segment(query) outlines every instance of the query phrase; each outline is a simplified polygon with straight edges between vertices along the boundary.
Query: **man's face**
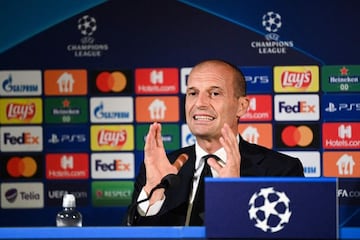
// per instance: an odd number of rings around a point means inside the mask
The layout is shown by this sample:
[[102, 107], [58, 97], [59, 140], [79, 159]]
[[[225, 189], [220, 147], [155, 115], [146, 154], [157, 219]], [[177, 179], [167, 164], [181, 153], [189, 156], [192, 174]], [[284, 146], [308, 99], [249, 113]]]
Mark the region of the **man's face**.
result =
[[186, 117], [187, 123], [192, 133], [197, 137], [210, 140], [210, 139], [214, 139], [218, 140], [221, 135], [221, 129], [227, 122], [236, 134], [238, 120], [237, 115], [240, 105], [240, 101], [235, 97], [234, 90], [233, 78], [231, 70], [227, 67], [222, 65], [217, 65], [213, 64], [209, 64], [203, 65], [194, 69], [189, 76], [185, 104]]

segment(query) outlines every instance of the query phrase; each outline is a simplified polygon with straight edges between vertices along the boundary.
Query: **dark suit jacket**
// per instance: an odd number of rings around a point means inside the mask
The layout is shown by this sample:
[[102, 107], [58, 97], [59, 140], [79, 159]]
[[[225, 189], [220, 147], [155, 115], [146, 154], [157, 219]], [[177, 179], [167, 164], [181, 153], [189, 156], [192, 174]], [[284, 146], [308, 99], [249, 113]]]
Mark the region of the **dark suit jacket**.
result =
[[[191, 188], [195, 165], [195, 144], [173, 152], [168, 155], [170, 162], [174, 162], [178, 156], [182, 153], [188, 154], [189, 158], [180, 170], [178, 174], [181, 180], [180, 184], [174, 187], [169, 188], [165, 193], [166, 199], [159, 213], [155, 216], [141, 217], [135, 210], [134, 213], [129, 213], [134, 225], [143, 226], [183, 226], [185, 222], [188, 205], [189, 196]], [[304, 177], [303, 168], [299, 159], [288, 156], [261, 146], [247, 142], [240, 137], [239, 150], [240, 148], [241, 161], [240, 172], [241, 176], [295, 176]], [[134, 205], [146, 181], [145, 168], [143, 163], [135, 182], [132, 204], [129, 208]]]

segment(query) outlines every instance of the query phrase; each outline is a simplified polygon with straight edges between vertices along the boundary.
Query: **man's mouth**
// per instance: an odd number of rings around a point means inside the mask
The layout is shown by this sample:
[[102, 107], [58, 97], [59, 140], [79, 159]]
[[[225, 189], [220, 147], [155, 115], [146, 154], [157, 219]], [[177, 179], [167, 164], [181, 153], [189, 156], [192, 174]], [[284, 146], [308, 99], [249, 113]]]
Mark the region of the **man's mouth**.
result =
[[196, 115], [192, 118], [195, 120], [207, 121], [211, 121], [215, 119], [214, 117], [202, 115]]

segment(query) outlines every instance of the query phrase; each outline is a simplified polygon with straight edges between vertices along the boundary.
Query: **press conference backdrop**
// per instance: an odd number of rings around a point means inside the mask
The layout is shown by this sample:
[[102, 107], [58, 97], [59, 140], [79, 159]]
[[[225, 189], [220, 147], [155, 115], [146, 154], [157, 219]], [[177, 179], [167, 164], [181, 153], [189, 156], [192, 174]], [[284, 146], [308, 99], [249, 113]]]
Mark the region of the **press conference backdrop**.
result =
[[161, 1], [113, 1], [91, 0], [84, 1], [0, 0], [0, 135], [0, 168], [1, 190], [0, 226], [55, 226], [55, 214], [60, 210], [62, 196], [66, 192], [75, 193], [77, 204], [84, 217], [83, 226], [120, 226], [133, 189], [133, 182], [143, 158], [144, 139], [150, 123], [156, 121], [163, 123], [163, 141], [168, 152], [195, 142], [185, 123], [183, 106], [186, 81], [192, 66], [203, 59], [222, 58], [235, 64], [245, 73], [250, 101], [248, 112], [239, 123], [239, 132], [246, 140], [301, 158], [306, 177], [337, 177], [341, 180], [338, 193], [340, 207], [339, 226], [359, 226], [360, 213], [360, 94], [360, 79], [358, 12], [360, 5], [358, 1], [261, 1], [257, 0], [231, 1]]

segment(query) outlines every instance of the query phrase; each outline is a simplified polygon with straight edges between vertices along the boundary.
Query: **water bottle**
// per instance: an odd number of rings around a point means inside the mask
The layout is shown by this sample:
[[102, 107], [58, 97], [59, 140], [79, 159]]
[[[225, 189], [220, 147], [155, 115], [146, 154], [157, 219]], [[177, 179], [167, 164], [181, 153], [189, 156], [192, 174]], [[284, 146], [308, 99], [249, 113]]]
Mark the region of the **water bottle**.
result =
[[82, 216], [80, 212], [76, 209], [76, 203], [75, 196], [72, 194], [66, 194], [63, 196], [63, 200], [62, 207], [63, 205], [63, 210], [58, 213], [56, 217], [56, 226], [59, 227], [81, 227], [82, 225]]

